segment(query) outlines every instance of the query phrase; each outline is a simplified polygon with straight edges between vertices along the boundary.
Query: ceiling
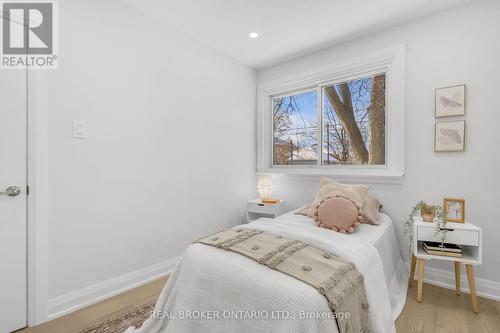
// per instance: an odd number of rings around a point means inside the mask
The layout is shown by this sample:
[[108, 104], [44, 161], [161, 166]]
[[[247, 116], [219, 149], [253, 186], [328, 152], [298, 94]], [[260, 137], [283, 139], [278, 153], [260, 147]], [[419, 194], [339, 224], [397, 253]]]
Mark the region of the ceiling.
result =
[[[191, 37], [247, 65], [259, 69], [357, 37], [371, 33], [471, 1], [472, 0], [122, 0], [132, 6], [158, 19]], [[260, 37], [253, 39], [248, 37], [249, 32], [257, 32]]]

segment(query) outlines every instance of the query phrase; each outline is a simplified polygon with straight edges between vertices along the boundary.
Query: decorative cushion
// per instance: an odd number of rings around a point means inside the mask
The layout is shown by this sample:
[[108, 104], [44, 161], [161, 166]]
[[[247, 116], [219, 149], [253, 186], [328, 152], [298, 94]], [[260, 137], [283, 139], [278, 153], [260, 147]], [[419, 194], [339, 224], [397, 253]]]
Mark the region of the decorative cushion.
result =
[[333, 197], [326, 197], [315, 207], [314, 216], [314, 220], [319, 227], [329, 229], [343, 233], [350, 233], [354, 232], [362, 220], [362, 213], [358, 205], [350, 199], [339, 196], [335, 196]]
[[362, 208], [363, 216], [363, 223], [373, 224], [374, 225], [378, 225], [380, 224], [379, 219], [379, 211], [382, 206], [382, 204], [375, 198], [369, 195], [368, 194], [364, 200]]
[[368, 194], [369, 186], [363, 185], [356, 185], [344, 184], [336, 182], [326, 177], [322, 177], [320, 181], [320, 188], [316, 195], [308, 214], [309, 217], [314, 218], [314, 213], [315, 207], [319, 205], [326, 197], [333, 197], [340, 196], [348, 199], [353, 201], [358, 207], [363, 207], [364, 199]]
[[296, 210], [294, 214], [302, 215], [307, 216], [308, 216], [310, 210], [312, 205], [312, 203], [307, 203], [307, 204]]

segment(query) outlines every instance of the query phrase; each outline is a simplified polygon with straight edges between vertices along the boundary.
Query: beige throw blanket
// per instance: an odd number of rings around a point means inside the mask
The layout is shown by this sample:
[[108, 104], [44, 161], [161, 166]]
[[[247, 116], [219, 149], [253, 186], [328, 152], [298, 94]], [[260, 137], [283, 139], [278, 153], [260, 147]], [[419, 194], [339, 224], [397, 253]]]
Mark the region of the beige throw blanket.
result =
[[220, 248], [241, 254], [271, 268], [295, 278], [317, 289], [328, 301], [330, 307], [336, 316], [340, 333], [350, 333], [354, 332], [367, 333], [372, 332], [372, 327], [369, 315], [363, 277], [352, 264], [330, 253], [311, 246], [303, 242], [256, 230], [230, 229], [203, 238], [195, 242]]

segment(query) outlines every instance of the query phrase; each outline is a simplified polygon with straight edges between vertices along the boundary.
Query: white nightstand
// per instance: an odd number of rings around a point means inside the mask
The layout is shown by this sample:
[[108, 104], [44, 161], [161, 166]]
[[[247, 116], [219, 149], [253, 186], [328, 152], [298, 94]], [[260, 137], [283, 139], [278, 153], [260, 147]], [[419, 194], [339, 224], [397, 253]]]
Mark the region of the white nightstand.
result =
[[422, 242], [427, 241], [440, 242], [439, 235], [435, 238], [435, 224], [427, 222], [414, 222], [412, 249], [412, 259], [409, 286], [413, 286], [415, 267], [418, 260], [418, 279], [417, 302], [422, 302], [422, 297], [423, 281], [425, 260], [430, 260], [434, 259], [454, 262], [455, 270], [456, 294], [460, 295], [460, 273], [461, 263], [465, 264], [473, 309], [475, 313], [479, 313], [479, 306], [477, 301], [476, 288], [473, 269], [473, 265], [478, 265], [482, 263], [482, 230], [478, 227], [469, 223], [457, 223], [447, 222], [447, 228], [446, 243], [459, 245], [462, 249], [463, 254], [461, 258], [433, 255], [427, 254], [422, 247]]
[[247, 221], [250, 222], [262, 217], [274, 218], [285, 213], [286, 211], [286, 201], [281, 201], [276, 204], [264, 203], [259, 199], [258, 199], [248, 201], [247, 206]]

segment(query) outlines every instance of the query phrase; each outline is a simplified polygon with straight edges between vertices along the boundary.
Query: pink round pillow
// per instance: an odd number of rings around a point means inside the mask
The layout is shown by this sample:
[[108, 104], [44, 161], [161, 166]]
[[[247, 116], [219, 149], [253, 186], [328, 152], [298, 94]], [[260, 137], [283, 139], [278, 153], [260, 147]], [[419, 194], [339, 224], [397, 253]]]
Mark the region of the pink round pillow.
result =
[[314, 218], [317, 225], [320, 227], [329, 229], [343, 233], [350, 233], [354, 232], [362, 220], [363, 215], [360, 209], [353, 201], [339, 196], [334, 197], [328, 197], [320, 201], [320, 203], [315, 210]]

